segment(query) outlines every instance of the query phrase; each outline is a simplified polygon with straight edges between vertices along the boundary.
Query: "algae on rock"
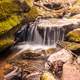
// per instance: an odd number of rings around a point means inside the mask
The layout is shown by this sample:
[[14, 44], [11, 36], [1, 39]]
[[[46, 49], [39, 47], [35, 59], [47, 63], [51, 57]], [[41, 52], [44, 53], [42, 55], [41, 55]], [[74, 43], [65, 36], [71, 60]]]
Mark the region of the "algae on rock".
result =
[[21, 23], [22, 19], [20, 16], [16, 16], [14, 15], [9, 18], [5, 20], [0, 22], [0, 35], [1, 35], [8, 31], [14, 27]]
[[12, 38], [8, 38], [8, 36], [6, 39], [2, 39], [2, 41], [0, 38], [0, 52], [6, 48], [10, 46], [14, 43], [14, 40]]
[[12, 44], [13, 44], [14, 40], [14, 36], [15, 32], [19, 29], [22, 22], [24, 20], [24, 16], [21, 14], [25, 12], [23, 12], [23, 7], [22, 9], [23, 5], [20, 5], [24, 3], [21, 3], [20, 4], [15, 0], [0, 0], [0, 51], [1, 51], [5, 48]]
[[78, 43], [65, 41], [62, 43], [62, 47], [63, 46], [72, 51], [74, 51], [80, 49], [80, 44]]
[[78, 29], [74, 29], [74, 30], [69, 32], [67, 35], [67, 36], [70, 41], [79, 42], [80, 42], [80, 28], [76, 28]]
[[3, 0], [2, 1], [1, 3], [0, 1], [0, 21], [2, 19], [3, 21], [3, 19], [8, 17], [14, 14], [18, 14], [19, 13], [20, 15], [21, 7], [15, 2], [3, 2]]
[[56, 80], [53, 74], [49, 72], [48, 73], [47, 71], [43, 73], [40, 79], [41, 80]]

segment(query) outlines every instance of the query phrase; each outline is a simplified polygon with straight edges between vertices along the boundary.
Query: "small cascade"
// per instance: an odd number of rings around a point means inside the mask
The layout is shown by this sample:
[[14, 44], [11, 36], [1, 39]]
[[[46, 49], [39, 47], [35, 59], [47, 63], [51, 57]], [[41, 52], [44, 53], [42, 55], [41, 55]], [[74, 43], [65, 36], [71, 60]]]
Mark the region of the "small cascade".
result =
[[[27, 27], [24, 26], [23, 28], [25, 29], [23, 31], [19, 31], [18, 33], [23, 32], [19, 35], [23, 34], [23, 36], [22, 36], [25, 42], [26, 42], [30, 44], [43, 45], [48, 45], [48, 46], [52, 45], [56, 45], [57, 42], [62, 41], [64, 40], [64, 36], [65, 32], [63, 27], [59, 27], [55, 25], [57, 24], [52, 23], [48, 20], [43, 19], [39, 19], [39, 20], [34, 21], [36, 22], [30, 23], [30, 26], [29, 27], [25, 26]], [[24, 35], [27, 34], [29, 35]]]
[[64, 41], [65, 35], [67, 28], [70, 28], [71, 26], [78, 25], [76, 24], [80, 21], [79, 20], [75, 20], [74, 18], [74, 20], [70, 19], [57, 19], [51, 18], [53, 19], [49, 18], [47, 19], [38, 19], [34, 22], [31, 22], [28, 26], [27, 24], [23, 26], [21, 30], [17, 32], [16, 39], [19, 43], [19, 41], [22, 42], [21, 44], [17, 46], [20, 50], [21, 48], [21, 52], [20, 53], [28, 49], [34, 50], [37, 49], [43, 49], [47, 48], [45, 49], [52, 48], [56, 48], [58, 42], [60, 42]]
[[53, 45], [57, 43], [59, 41], [63, 41], [64, 39], [64, 33], [65, 35], [64, 31], [65, 32], [63, 28], [51, 27], [52, 28], [49, 27], [41, 28], [41, 29], [37, 27], [39, 26], [30, 26], [30, 31], [27, 33], [29, 33], [28, 38], [28, 42], [32, 44], [36, 44], [45, 45]]

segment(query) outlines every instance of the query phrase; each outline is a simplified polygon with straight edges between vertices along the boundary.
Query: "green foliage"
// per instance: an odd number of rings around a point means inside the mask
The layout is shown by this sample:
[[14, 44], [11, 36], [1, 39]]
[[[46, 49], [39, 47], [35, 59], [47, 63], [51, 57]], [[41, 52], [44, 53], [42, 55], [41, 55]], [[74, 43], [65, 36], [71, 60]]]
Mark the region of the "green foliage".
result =
[[14, 15], [4, 21], [0, 22], [0, 35], [4, 34], [7, 30], [8, 31], [19, 24], [20, 24], [23, 18], [19, 16]]

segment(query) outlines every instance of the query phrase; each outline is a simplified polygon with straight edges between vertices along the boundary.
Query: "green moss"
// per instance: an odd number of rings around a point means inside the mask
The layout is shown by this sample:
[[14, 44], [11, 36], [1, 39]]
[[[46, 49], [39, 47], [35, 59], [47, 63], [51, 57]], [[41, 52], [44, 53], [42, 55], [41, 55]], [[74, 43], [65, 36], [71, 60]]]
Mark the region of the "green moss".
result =
[[19, 13], [19, 15], [21, 10], [22, 10], [20, 6], [15, 2], [11, 1], [13, 2], [9, 1], [11, 2], [0, 2], [0, 19], [2, 19], [8, 16], [12, 16], [11, 15]]
[[34, 6], [33, 6], [29, 12], [24, 14], [24, 16], [26, 16], [29, 22], [30, 21], [34, 21], [38, 16], [42, 14], [40, 9], [38, 7]]
[[44, 72], [41, 76], [40, 80], [57, 80], [53, 77], [55, 76], [49, 72], [45, 71], [47, 72]]
[[19, 24], [20, 24], [23, 18], [19, 16], [14, 15], [4, 21], [0, 22], [0, 35], [1, 35], [8, 31]]
[[15, 0], [0, 0], [0, 3], [5, 2], [11, 2]]
[[80, 49], [80, 44], [73, 42], [63, 42], [64, 46], [65, 46], [69, 49], [73, 51], [74, 50]]
[[13, 38], [8, 38], [8, 37], [5, 39], [1, 39], [0, 42], [0, 51], [4, 50], [5, 48], [13, 44], [14, 42]]
[[67, 35], [69, 39], [69, 40], [77, 42], [80, 42], [80, 30], [76, 30], [78, 29], [74, 30], [68, 33]]
[[33, 5], [33, 0], [24, 0], [28, 6], [32, 7]]

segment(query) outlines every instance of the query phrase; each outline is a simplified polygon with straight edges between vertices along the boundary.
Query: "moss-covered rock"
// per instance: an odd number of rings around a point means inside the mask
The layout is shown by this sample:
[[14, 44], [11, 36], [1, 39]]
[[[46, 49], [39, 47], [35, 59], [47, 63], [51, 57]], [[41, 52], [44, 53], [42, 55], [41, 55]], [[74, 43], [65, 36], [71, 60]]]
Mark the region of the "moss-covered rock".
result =
[[28, 6], [32, 7], [33, 5], [33, 1], [35, 0], [24, 0]]
[[29, 12], [24, 14], [27, 18], [29, 20], [27, 21], [32, 21], [36, 19], [40, 14], [40, 11], [38, 7], [34, 6], [33, 6]]
[[80, 44], [79, 43], [71, 42], [70, 42], [65, 41], [61, 43], [61, 46], [66, 48], [70, 50], [75, 53], [75, 54], [80, 55]]
[[0, 52], [6, 48], [10, 46], [14, 43], [14, 39], [9, 37], [2, 39], [0, 39]]
[[80, 49], [80, 44], [79, 43], [71, 42], [64, 41], [62, 44], [63, 46], [73, 51], [79, 49]]
[[19, 24], [20, 24], [23, 18], [20, 16], [19, 16], [14, 15], [10, 17], [5, 20], [0, 22], [0, 35], [1, 35], [8, 31]]
[[46, 72], [43, 73], [40, 79], [41, 80], [56, 80], [53, 75], [52, 73], [46, 71]]
[[67, 34], [68, 40], [76, 42], [80, 42], [80, 28], [76, 28], [78, 29], [73, 29], [75, 30], [71, 31]]
[[6, 1], [2, 0], [2, 2], [0, 2], [0, 20], [8, 17], [14, 14], [20, 13], [21, 9], [21, 8], [17, 3], [12, 1], [13, 0], [9, 1]]
[[14, 40], [14, 38], [13, 40], [15, 32], [19, 29], [21, 25], [23, 20], [24, 20], [24, 15], [21, 14], [25, 12], [23, 12], [23, 8], [24, 8], [22, 4], [24, 3], [22, 1], [22, 3], [16, 0], [0, 0], [0, 51], [12, 44], [13, 44]]

